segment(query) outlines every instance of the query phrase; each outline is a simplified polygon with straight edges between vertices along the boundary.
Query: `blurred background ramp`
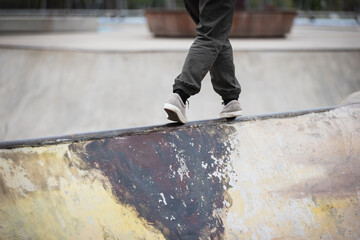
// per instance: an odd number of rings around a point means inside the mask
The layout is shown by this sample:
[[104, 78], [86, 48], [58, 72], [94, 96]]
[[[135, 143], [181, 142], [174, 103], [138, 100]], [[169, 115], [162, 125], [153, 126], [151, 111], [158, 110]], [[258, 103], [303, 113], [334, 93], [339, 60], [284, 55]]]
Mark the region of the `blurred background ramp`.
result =
[[[166, 123], [166, 115], [162, 108], [164, 102], [172, 90], [173, 79], [179, 72], [186, 56], [187, 48], [191, 43], [191, 39], [171, 42], [167, 49], [159, 50], [150, 50], [157, 44], [161, 44], [161, 40], [144, 50], [101, 50], [95, 49], [79, 50], [48, 47], [44, 49], [16, 46], [0, 48], [0, 96], [0, 140], [11, 140], [83, 132], [154, 125]], [[262, 46], [255, 46], [253, 50], [236, 49], [236, 44], [241, 44], [241, 40], [233, 40], [236, 74], [242, 86], [241, 100], [245, 115], [290, 111], [336, 105], [352, 92], [360, 90], [360, 50], [352, 50], [335, 48], [326, 50], [302, 49], [306, 42], [295, 47], [284, 46], [291, 49], [258, 50]], [[221, 99], [212, 89], [209, 76], [205, 77], [201, 93], [190, 99], [190, 107], [187, 111], [190, 120], [212, 119], [218, 115], [221, 109]], [[120, 46], [127, 46], [131, 48], [131, 38], [121, 42], [121, 36], [107, 35], [94, 36], [93, 42], [106, 46], [106, 41], [120, 39]], [[83, 40], [80, 33], [77, 37], [59, 36], [57, 41], [72, 41], [80, 46]], [[292, 43], [285, 40], [273, 43], [264, 40], [260, 45], [267, 46], [271, 44], [273, 48]], [[35, 38], [28, 37], [33, 41], [51, 41], [56, 36], [39, 36]], [[92, 38], [86, 37], [90, 43]]]
[[354, 103], [340, 107], [280, 114], [238, 118], [233, 121], [218, 120], [189, 123], [185, 125], [169, 125], [137, 129], [58, 137], [19, 142], [0, 142], [0, 237], [6, 239], [22, 239], [26, 238], [47, 239], [55, 238], [78, 239], [278, 239], [288, 238], [323, 239], [359, 239], [360, 233], [360, 191], [360, 103]]

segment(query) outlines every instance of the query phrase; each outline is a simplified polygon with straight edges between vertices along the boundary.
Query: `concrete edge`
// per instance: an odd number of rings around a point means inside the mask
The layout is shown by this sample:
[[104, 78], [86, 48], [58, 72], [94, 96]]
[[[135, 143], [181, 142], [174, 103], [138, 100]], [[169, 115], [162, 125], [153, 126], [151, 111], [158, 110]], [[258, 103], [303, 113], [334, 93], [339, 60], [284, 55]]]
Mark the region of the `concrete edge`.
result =
[[59, 16], [55, 17], [47, 16], [0, 16], [0, 32], [5, 33], [15, 33], [38, 32], [44, 33], [63, 32], [77, 32], [96, 31], [99, 25], [97, 17], [71, 17]]
[[326, 107], [306, 110], [289, 112], [282, 112], [262, 115], [244, 116], [233, 119], [214, 119], [190, 122], [186, 124], [171, 123], [163, 125], [152, 126], [136, 128], [122, 129], [105, 131], [85, 133], [39, 138], [21, 140], [7, 141], [0, 142], [0, 149], [11, 149], [25, 147], [37, 147], [47, 145], [63, 144], [73, 142], [87, 141], [110, 138], [117, 137], [121, 137], [159, 132], [163, 131], [169, 128], [173, 128], [174, 130], [192, 128], [198, 127], [202, 125], [213, 126], [211, 125], [226, 124], [230, 124], [242, 122], [261, 121], [261, 120], [285, 118], [290, 118], [315, 113], [319, 113], [328, 112], [337, 108], [345, 107], [349, 105], [360, 104], [358, 103], [354, 103], [346, 105]]

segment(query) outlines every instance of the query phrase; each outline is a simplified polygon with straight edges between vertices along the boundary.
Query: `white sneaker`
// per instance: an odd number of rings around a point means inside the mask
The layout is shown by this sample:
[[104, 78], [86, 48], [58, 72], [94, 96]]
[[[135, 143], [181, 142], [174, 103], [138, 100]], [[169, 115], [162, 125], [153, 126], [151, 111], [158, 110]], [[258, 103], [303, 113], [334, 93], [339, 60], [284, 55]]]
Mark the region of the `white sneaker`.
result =
[[185, 115], [186, 106], [183, 102], [180, 96], [176, 93], [172, 93], [167, 101], [164, 105], [164, 110], [167, 112], [169, 120], [178, 122], [185, 123], [187, 122], [186, 113]]
[[241, 115], [242, 110], [240, 102], [237, 100], [233, 100], [228, 103], [228, 104], [224, 106], [219, 116], [221, 118], [233, 118]]

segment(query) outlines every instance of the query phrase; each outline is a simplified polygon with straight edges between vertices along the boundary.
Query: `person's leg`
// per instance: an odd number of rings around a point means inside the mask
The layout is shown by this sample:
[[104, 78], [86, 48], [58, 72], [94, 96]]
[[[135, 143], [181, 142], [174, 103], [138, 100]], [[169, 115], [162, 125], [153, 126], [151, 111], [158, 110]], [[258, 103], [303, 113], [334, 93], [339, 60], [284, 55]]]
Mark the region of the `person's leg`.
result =
[[[198, 35], [191, 47], [185, 61], [181, 74], [175, 80], [173, 87], [173, 93], [163, 107], [168, 114], [168, 119], [184, 123], [187, 121], [185, 114], [185, 103], [187, 98], [199, 92], [201, 87], [201, 82], [207, 73], [212, 69], [213, 65], [221, 67], [216, 61], [219, 55], [223, 58], [228, 56], [226, 48], [228, 44], [228, 36], [232, 23], [233, 14], [236, 0], [185, 0], [185, 5], [190, 15], [197, 25], [196, 30]], [[229, 109], [238, 109], [232, 102], [222, 111], [227, 113]], [[224, 46], [226, 51], [222, 54], [220, 54]], [[216, 87], [216, 89], [220, 88], [220, 84], [217, 83]], [[215, 67], [215, 75], [218, 72]]]
[[230, 41], [228, 39], [223, 46], [221, 51], [215, 61], [210, 70], [210, 74], [213, 87], [216, 93], [217, 93], [221, 96], [223, 100], [225, 105], [232, 100], [237, 100], [241, 91], [240, 85], [235, 76], [235, 68], [233, 60], [233, 52]]
[[217, 58], [210, 71], [211, 79], [214, 90], [222, 97], [224, 106], [220, 113], [219, 117], [229, 118], [233, 118], [242, 115], [242, 108], [240, 103], [238, 100], [241, 89], [240, 85], [237, 80], [235, 76], [235, 68], [233, 60], [233, 52], [230, 41], [227, 40]]
[[184, 0], [184, 4], [186, 9], [188, 13], [191, 17], [193, 21], [194, 21], [196, 25], [199, 24], [199, 5], [199, 0]]
[[[191, 47], [186, 58], [181, 74], [176, 78], [173, 87], [173, 91], [180, 90], [189, 96], [194, 95], [200, 91], [201, 86], [201, 82], [205, 76], [212, 68], [224, 46], [228, 45], [228, 34], [231, 28], [233, 15], [236, 0], [201, 0], [197, 1], [189, 0], [185, 0], [185, 4], [187, 9], [197, 25], [196, 30], [198, 35]], [[198, 2], [199, 11], [197, 16], [195, 2]], [[226, 50], [224, 57], [228, 55]], [[198, 15], [198, 24], [196, 21]]]

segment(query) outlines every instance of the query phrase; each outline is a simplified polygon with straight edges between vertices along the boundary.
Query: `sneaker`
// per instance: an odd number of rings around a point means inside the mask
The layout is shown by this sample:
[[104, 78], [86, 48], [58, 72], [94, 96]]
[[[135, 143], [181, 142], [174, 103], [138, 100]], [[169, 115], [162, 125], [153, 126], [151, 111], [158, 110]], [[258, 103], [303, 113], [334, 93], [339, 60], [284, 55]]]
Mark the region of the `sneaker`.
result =
[[186, 113], [185, 115], [186, 106], [183, 102], [180, 96], [176, 93], [172, 93], [169, 98], [167, 102], [164, 105], [164, 109], [167, 113], [168, 115], [168, 119], [174, 121], [178, 122], [185, 123], [187, 122]]
[[234, 118], [241, 115], [242, 110], [240, 102], [237, 100], [233, 100], [228, 103], [228, 104], [224, 106], [219, 116], [221, 118]]

